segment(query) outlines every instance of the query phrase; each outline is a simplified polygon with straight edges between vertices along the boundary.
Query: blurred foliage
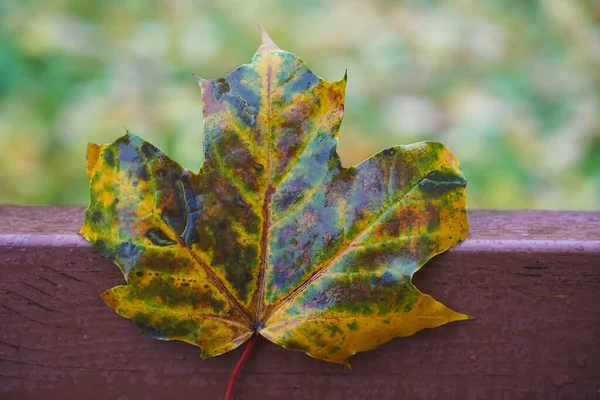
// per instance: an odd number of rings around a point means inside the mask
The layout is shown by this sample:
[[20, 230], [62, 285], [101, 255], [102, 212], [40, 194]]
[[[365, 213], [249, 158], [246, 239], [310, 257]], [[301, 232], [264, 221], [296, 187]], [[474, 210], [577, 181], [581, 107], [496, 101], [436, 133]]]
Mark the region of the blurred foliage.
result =
[[600, 201], [600, 4], [595, 1], [548, 0], [543, 2], [518, 0], [394, 1], [333, 0], [329, 1], [246, 1], [18, 0], [0, 1], [0, 203], [41, 204], [85, 203], [89, 200], [84, 158], [87, 142], [108, 143], [124, 133], [124, 126], [157, 145], [188, 168], [196, 170], [201, 160], [201, 99], [192, 72], [207, 78], [220, 77], [251, 58], [261, 39], [256, 25], [260, 22], [281, 47], [302, 56], [314, 71], [329, 80], [338, 80], [348, 68], [347, 106], [338, 149], [348, 166], [387, 146], [429, 139], [445, 142], [461, 160], [468, 179], [469, 207], [599, 209]]

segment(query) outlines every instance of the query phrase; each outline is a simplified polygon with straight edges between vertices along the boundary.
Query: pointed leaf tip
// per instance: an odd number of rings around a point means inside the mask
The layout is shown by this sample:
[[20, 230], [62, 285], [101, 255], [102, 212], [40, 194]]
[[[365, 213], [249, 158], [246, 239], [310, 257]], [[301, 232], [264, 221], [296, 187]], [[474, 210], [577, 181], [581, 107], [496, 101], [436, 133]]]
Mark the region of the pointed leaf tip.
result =
[[197, 75], [193, 73], [192, 74], [192, 75], [196, 80], [199, 85], [202, 84], [202, 83], [204, 79]]
[[126, 133], [125, 133], [124, 137], [126, 137], [131, 140], [139, 140], [141, 141], [142, 139], [130, 130], [126, 128], [125, 129]]
[[262, 43], [258, 50], [259, 52], [264, 51], [268, 51], [276, 49], [280, 49], [279, 48], [263, 28], [259, 24], [259, 28], [261, 32]]

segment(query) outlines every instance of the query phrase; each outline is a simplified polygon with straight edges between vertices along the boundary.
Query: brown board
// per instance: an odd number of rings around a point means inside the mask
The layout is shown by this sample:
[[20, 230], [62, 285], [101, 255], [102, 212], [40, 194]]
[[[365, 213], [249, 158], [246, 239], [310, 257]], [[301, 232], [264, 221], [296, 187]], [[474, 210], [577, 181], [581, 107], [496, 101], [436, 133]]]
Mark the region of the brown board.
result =
[[[416, 286], [454, 309], [476, 316], [475, 320], [450, 324], [437, 329], [422, 331], [411, 337], [394, 340], [375, 350], [351, 358], [353, 369], [312, 359], [303, 353], [285, 350], [261, 339], [241, 372], [235, 391], [235, 399], [595, 399], [600, 399], [600, 213], [547, 211], [475, 211], [469, 213], [472, 228], [467, 241], [429, 262], [415, 277]], [[97, 297], [103, 291], [124, 281], [118, 268], [100, 255], [76, 234], [83, 221], [83, 207], [24, 207], [0, 206], [0, 399], [156, 399], [221, 399], [242, 348], [214, 359], [200, 360], [198, 348], [179, 342], [161, 342], [140, 334], [132, 322], [118, 316]]]

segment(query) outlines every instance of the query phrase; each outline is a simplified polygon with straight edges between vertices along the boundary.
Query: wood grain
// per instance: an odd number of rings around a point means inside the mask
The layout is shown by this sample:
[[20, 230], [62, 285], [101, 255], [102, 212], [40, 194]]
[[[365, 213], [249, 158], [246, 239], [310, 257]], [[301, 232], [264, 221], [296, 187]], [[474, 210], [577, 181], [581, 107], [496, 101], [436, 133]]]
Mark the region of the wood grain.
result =
[[[600, 398], [600, 212], [519, 211], [473, 211], [469, 213], [472, 229], [467, 241], [431, 261], [414, 278], [418, 287], [454, 309], [476, 316], [476, 320], [452, 324], [433, 330], [423, 331], [410, 338], [397, 339], [374, 350], [353, 357], [353, 370], [313, 359], [301, 353], [284, 350], [261, 339], [242, 372], [236, 390], [235, 399], [594, 399]], [[83, 221], [83, 207], [24, 207], [0, 206], [0, 399], [222, 399], [229, 375], [240, 355], [241, 349], [213, 359], [200, 361], [198, 349], [180, 342], [160, 342], [140, 334], [130, 321], [119, 317], [99, 300], [98, 293], [124, 281], [116, 265], [105, 260], [76, 233]]]

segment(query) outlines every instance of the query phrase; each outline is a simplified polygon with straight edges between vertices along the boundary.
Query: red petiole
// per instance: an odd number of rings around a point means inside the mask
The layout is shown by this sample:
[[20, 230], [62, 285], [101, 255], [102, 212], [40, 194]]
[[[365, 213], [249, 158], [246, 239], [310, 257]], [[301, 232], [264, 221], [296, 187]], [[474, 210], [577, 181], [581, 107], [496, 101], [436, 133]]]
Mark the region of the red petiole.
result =
[[235, 367], [230, 378], [227, 390], [225, 395], [224, 400], [231, 400], [231, 395], [232, 397], [234, 387], [236, 382], [237, 376], [239, 373], [246, 360], [250, 354], [257, 340], [259, 335], [255, 333], [249, 340], [243, 353]]

